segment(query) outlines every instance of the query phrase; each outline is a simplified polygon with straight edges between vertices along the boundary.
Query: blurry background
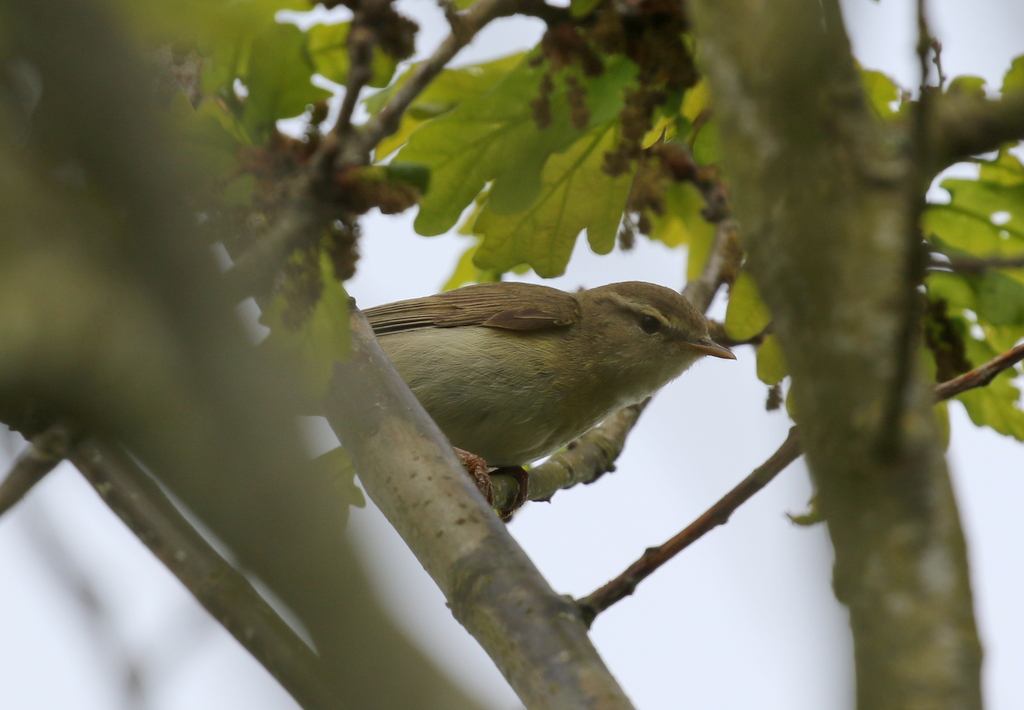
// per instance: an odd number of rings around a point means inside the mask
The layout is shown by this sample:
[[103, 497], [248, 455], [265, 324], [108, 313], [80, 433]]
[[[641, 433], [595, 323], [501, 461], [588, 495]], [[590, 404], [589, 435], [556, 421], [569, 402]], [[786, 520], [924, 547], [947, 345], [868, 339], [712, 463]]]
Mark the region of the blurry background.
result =
[[[0, 678], [5, 708], [294, 709], [296, 705], [120, 523], [76, 472], [64, 464], [0, 521]], [[831, 553], [824, 527], [796, 528], [784, 515], [805, 511], [810, 490], [805, 468], [798, 462], [720, 527], [640, 585], [636, 594], [598, 617], [591, 632], [600, 652], [639, 709], [664, 710], [684, 707], [807, 710], [845, 710], [853, 705], [851, 648], [844, 612], [830, 593]], [[556, 495], [551, 504], [532, 503], [516, 516], [510, 529], [557, 591], [580, 597], [605, 583], [644, 551], [680, 530], [777, 448], [790, 425], [783, 413], [764, 411], [765, 387], [755, 378], [753, 352], [738, 347], [739, 362], [703, 362], [658, 395], [631, 436], [615, 474]], [[985, 691], [989, 710], [1016, 710], [1024, 698], [1024, 521], [1018, 512], [1024, 497], [1023, 449], [1010, 439], [974, 427], [957, 403], [953, 403], [950, 459], [971, 555], [976, 607], [985, 649]], [[351, 534], [386, 607], [421, 647], [491, 709], [512, 710], [518, 702], [488, 658], [452, 618], [439, 592], [373, 504], [351, 515]], [[456, 234], [426, 239], [413, 234], [410, 214], [391, 219], [372, 214], [364, 220], [359, 270], [346, 286], [362, 307], [437, 292], [469, 241]], [[1024, 53], [1024, 5], [1010, 0], [929, 2], [932, 31], [943, 43], [942, 64], [947, 75], [976, 74], [998, 87], [1012, 57]], [[914, 4], [905, 0], [849, 0], [842, 4], [856, 54], [864, 67], [882, 70], [906, 88], [917, 84]], [[636, 278], [681, 288], [686, 253], [640, 239], [632, 252], [596, 257], [580, 242], [565, 276], [546, 283], [568, 289]], [[539, 20], [514, 18], [495, 22], [456, 58], [456, 64], [474, 63], [531, 47], [544, 29]], [[448, 29], [438, 8], [426, 0], [398, 0], [401, 10], [421, 23], [417, 55], [429, 54]], [[333, 445], [318, 421], [303, 422], [315, 453]], [[22, 441], [0, 436], [0, 462], [5, 468]]]

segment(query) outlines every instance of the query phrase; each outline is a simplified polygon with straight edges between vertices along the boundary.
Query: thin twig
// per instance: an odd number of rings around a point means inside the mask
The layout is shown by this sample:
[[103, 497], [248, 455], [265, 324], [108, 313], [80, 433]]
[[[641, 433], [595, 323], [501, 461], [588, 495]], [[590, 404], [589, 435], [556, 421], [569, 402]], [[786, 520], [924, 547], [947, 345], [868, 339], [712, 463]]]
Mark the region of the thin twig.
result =
[[660, 546], [647, 549], [642, 556], [617, 577], [577, 602], [585, 620], [589, 624], [602, 612], [620, 600], [632, 594], [639, 583], [680, 552], [712, 529], [727, 522], [732, 513], [743, 503], [760, 490], [799, 456], [801, 452], [796, 427], [792, 427], [786, 441], [766, 461], [697, 519], [675, 536]]
[[221, 624], [265, 667], [305, 710], [316, 710], [339, 707], [340, 703], [325, 677], [320, 659], [259, 594], [242, 574], [232, 566], [200, 535], [155, 482], [128, 454], [117, 447], [90, 438], [74, 448], [68, 457], [96, 490], [104, 501], [169, 570], [183, 583], [207, 611]]
[[369, 83], [373, 75], [373, 57], [377, 39], [372, 20], [379, 14], [382, 7], [386, 8], [389, 4], [388, 0], [361, 0], [356, 7], [346, 42], [349, 55], [349, 67], [344, 98], [341, 105], [338, 119], [333, 131], [343, 145], [352, 130], [351, 120], [362, 89]]
[[1024, 256], [1011, 257], [971, 258], [939, 258], [933, 254], [930, 259], [928, 268], [932, 270], [940, 270], [956, 272], [977, 273], [992, 269], [1007, 269], [1024, 268]]
[[[767, 460], [682, 531], [658, 547], [648, 548], [642, 556], [617, 577], [577, 602], [584, 619], [589, 625], [597, 615], [634, 592], [638, 584], [688, 546], [716, 527], [725, 523], [736, 509], [769, 483], [801, 454], [797, 427], [792, 427], [786, 440]], [[943, 401], [969, 390], [987, 385], [999, 374], [1024, 360], [1024, 342], [970, 372], [936, 386], [934, 390], [936, 401]]]
[[72, 435], [67, 427], [57, 424], [31, 439], [31, 444], [19, 455], [11, 470], [0, 486], [0, 516], [21, 500], [29, 490], [39, 482], [66, 457], [72, 442]]
[[982, 365], [970, 371], [936, 386], [935, 391], [936, 401], [943, 401], [971, 389], [986, 386], [998, 375], [1024, 359], [1024, 344], [1020, 344]]

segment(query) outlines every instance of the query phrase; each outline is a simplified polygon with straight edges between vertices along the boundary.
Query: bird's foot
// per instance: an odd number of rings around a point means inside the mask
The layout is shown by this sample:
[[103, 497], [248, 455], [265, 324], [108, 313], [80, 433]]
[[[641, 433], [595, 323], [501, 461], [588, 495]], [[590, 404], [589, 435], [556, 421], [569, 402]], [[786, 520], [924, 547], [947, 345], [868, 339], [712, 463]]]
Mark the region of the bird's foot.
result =
[[467, 473], [473, 478], [478, 488], [488, 504], [493, 507], [494, 501], [494, 497], [493, 486], [490, 477], [490, 468], [485, 461], [479, 456], [455, 447], [453, 447]]
[[491, 472], [491, 475], [500, 474], [505, 474], [513, 476], [518, 484], [518, 491], [515, 499], [510, 509], [506, 511], [499, 511], [499, 516], [503, 521], [508, 522], [512, 517], [515, 511], [522, 507], [528, 499], [530, 486], [530, 477], [529, 472], [520, 466], [509, 466], [505, 467], [500, 467]]
[[491, 476], [496, 473], [512, 475], [518, 483], [518, 492], [512, 507], [508, 510], [497, 511], [503, 521], [508, 522], [512, 517], [513, 513], [525, 503], [529, 494], [529, 473], [520, 466], [500, 467], [492, 471], [484, 459], [472, 453], [453, 447], [460, 459], [464, 468], [474, 480], [478, 488], [489, 505], [494, 506], [494, 491]]

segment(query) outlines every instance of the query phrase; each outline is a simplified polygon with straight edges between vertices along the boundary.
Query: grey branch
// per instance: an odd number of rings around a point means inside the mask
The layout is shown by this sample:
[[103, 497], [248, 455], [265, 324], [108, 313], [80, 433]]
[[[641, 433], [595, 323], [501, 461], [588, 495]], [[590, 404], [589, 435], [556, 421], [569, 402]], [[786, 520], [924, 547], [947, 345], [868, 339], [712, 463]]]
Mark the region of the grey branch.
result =
[[65, 426], [57, 424], [33, 438], [31, 443], [18, 457], [9, 473], [0, 486], [0, 516], [20, 501], [29, 490], [39, 482], [65, 458], [72, 443], [71, 433]]
[[[605, 474], [615, 470], [615, 462], [623, 449], [626, 438], [650, 400], [645, 401], [622, 409], [543, 464], [530, 470], [529, 500], [547, 501], [559, 490], [569, 488], [581, 483], [586, 484], [592, 483]], [[494, 488], [494, 507], [499, 510], [509, 510], [515, 502], [519, 484], [512, 475], [498, 474], [491, 477]]]
[[354, 308], [351, 320], [352, 354], [349, 361], [337, 364], [325, 405], [326, 416], [355, 466], [363, 486], [443, 592], [455, 616], [481, 644], [528, 708], [538, 710], [588, 707], [597, 710], [625, 710], [632, 706], [594, 649], [573, 603], [552, 590], [488, 505], [464, 471], [452, 447], [387, 360], [363, 315]]
[[260, 595], [246, 578], [222, 557], [195, 529], [149, 475], [126, 453], [118, 447], [88, 438], [73, 450], [70, 459], [110, 508], [149, 549], [189, 590], [206, 610], [248, 651], [259, 661], [305, 710], [338, 708], [342, 701], [333, 694], [319, 658]]

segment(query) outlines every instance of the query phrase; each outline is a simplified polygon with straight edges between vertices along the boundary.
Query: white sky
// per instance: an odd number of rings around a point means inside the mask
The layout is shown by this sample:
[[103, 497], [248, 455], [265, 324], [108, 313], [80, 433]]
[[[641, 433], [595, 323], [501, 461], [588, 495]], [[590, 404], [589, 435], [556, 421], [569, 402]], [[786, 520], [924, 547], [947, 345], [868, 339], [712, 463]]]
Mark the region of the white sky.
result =
[[[297, 706], [251, 658], [193, 602], [184, 589], [113, 516], [74, 471], [62, 466], [0, 523], [0, 681], [7, 708], [107, 710], [118, 707], [122, 697], [118, 659], [95, 640], [114, 638], [141, 661], [150, 708], [292, 710]], [[831, 554], [824, 527], [796, 528], [783, 515], [804, 510], [810, 490], [803, 464], [796, 464], [716, 530], [640, 585], [635, 594], [597, 619], [592, 638], [638, 709], [669, 710], [684, 707], [774, 710], [847, 710], [852, 707], [851, 652], [845, 613], [831, 597]], [[529, 504], [510, 528], [558, 592], [584, 595], [618, 573], [648, 546], [665, 541], [765, 459], [783, 440], [789, 423], [783, 414], [763, 412], [765, 389], [756, 379], [751, 349], [739, 348], [739, 362], [713, 361], [700, 364], [658, 395], [630, 439], [617, 471], [595, 485], [558, 493], [550, 505]], [[989, 710], [1016, 710], [1024, 699], [1024, 525], [1018, 512], [1024, 496], [1020, 444], [970, 424], [959, 404], [953, 404], [950, 461], [969, 543], [978, 615], [986, 650], [985, 691]], [[494, 710], [516, 709], [518, 702], [482, 651], [452, 618], [439, 592], [373, 506], [352, 515], [352, 536], [390, 612], [445, 670]], [[358, 273], [348, 288], [363, 307], [437, 291], [467, 243], [456, 234], [427, 239], [413, 235], [410, 216], [366, 218]], [[1024, 5], [1013, 1], [932, 2], [933, 32], [943, 41], [945, 72], [978, 74], [998, 86], [1011, 58], [1024, 52]], [[851, 0], [843, 4], [857, 55], [864, 67], [884, 70], [908, 87], [916, 83], [912, 2]], [[634, 252], [598, 258], [581, 242], [566, 276], [548, 283], [568, 289], [636, 278], [680, 288], [686, 255], [640, 239]], [[38, 548], [48, 529], [84, 569], [109, 613], [108, 625], [89, 625], [74, 598], [43, 562]], [[490, 26], [455, 61], [470, 64], [534, 45], [543, 28], [538, 21], [516, 18]], [[432, 3], [403, 0], [398, 4], [424, 26], [417, 47], [424, 54], [439, 41], [445, 26]]]

